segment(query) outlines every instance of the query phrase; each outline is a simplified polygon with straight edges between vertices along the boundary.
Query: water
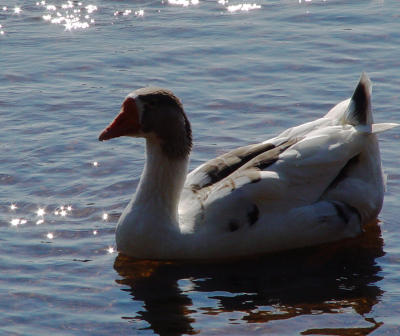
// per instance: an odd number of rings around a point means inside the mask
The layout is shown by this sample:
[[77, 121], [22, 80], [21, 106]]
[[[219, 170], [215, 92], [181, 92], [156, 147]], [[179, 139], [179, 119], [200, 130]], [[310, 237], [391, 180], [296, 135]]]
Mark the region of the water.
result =
[[119, 216], [135, 189], [144, 163], [144, 142], [123, 139], [102, 143], [97, 141], [98, 133], [115, 117], [124, 96], [134, 89], [151, 84], [171, 89], [182, 99], [192, 124], [195, 142], [191, 167], [235, 147], [266, 139], [286, 128], [319, 117], [334, 104], [350, 95], [362, 71], [367, 71], [374, 83], [373, 105], [377, 122], [400, 122], [400, 17], [397, 1], [229, 1], [121, 1], [97, 0], [36, 2], [3, 0], [0, 4], [0, 268], [0, 335], [116, 335], [143, 334], [178, 335], [199, 333], [205, 335], [400, 335], [400, 235], [398, 209], [400, 191], [399, 156], [399, 133], [397, 129], [381, 135], [382, 159], [389, 177], [384, 206], [377, 223], [370, 225], [362, 237], [352, 241], [232, 263], [199, 265], [132, 261], [117, 255], [114, 244], [114, 228]]

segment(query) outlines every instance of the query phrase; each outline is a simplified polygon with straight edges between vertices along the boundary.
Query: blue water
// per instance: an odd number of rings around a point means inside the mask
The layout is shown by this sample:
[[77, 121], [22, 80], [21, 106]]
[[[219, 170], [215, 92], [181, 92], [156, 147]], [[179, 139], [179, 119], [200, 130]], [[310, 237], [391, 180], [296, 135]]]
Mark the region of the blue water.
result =
[[156, 85], [171, 89], [181, 98], [192, 124], [195, 145], [192, 153], [191, 168], [230, 149], [269, 138], [288, 127], [317, 118], [351, 94], [362, 71], [367, 71], [374, 84], [373, 103], [376, 122], [400, 122], [400, 14], [398, 1], [235, 1], [112, 1], [108, 0], [74, 1], [3, 1], [0, 7], [0, 335], [117, 335], [140, 334], [180, 335], [197, 333], [207, 335], [400, 335], [400, 235], [398, 209], [400, 197], [399, 151], [400, 133], [395, 129], [380, 136], [382, 159], [388, 179], [384, 206], [376, 224], [369, 225], [364, 235], [353, 241], [227, 264], [187, 264], [140, 262], [126, 259], [115, 252], [114, 228], [120, 214], [135, 190], [144, 162], [144, 142], [123, 139], [102, 143], [97, 141], [98, 134], [115, 116], [123, 99], [130, 91], [146, 85]]

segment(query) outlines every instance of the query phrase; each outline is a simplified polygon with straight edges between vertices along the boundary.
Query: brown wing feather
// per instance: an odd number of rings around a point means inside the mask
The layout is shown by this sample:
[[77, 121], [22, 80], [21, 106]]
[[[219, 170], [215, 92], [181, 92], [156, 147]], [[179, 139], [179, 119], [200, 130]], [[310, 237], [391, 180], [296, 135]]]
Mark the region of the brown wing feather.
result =
[[267, 144], [260, 143], [262, 144], [254, 144], [238, 148], [209, 161], [200, 168], [196, 173], [207, 176], [208, 179], [192, 185], [192, 189], [201, 189], [217, 183], [263, 152], [268, 151], [276, 147], [272, 144], [266, 143]]
[[196, 183], [192, 183], [190, 186], [190, 190], [197, 191], [217, 184], [233, 173], [241, 175], [253, 175], [255, 180], [259, 179], [257, 171], [264, 169], [278, 160], [281, 153], [298, 141], [298, 139], [290, 139], [277, 146], [269, 143], [263, 143], [250, 145], [238, 148], [220, 156], [206, 163], [196, 172], [201, 176], [206, 176], [207, 178], [203, 179]]

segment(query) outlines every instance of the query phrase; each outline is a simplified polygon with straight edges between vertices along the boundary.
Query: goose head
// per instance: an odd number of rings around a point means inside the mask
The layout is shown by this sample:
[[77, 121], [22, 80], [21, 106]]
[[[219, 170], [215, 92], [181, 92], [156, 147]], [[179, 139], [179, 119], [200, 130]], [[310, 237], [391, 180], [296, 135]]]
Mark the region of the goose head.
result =
[[102, 132], [99, 137], [100, 142], [121, 136], [142, 137], [146, 139], [148, 144], [160, 146], [163, 154], [169, 158], [174, 159], [185, 158], [189, 155], [192, 144], [192, 139], [190, 123], [185, 113], [181, 102], [171, 91], [159, 88], [151, 87], [147, 87], [134, 91], [126, 97], [122, 104], [120, 112], [117, 116]]

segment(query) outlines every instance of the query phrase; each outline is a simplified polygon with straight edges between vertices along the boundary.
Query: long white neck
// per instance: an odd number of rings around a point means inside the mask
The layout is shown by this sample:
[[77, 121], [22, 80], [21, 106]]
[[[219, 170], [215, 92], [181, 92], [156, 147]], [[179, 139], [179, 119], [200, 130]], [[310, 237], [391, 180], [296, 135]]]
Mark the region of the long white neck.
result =
[[178, 208], [181, 192], [186, 178], [188, 165], [188, 157], [176, 159], [177, 158], [168, 158], [163, 152], [158, 142], [153, 139], [146, 139], [146, 161], [143, 173], [138, 186], [134, 203], [136, 205], [144, 206], [155, 214], [168, 217], [164, 220], [172, 222], [178, 226]]

